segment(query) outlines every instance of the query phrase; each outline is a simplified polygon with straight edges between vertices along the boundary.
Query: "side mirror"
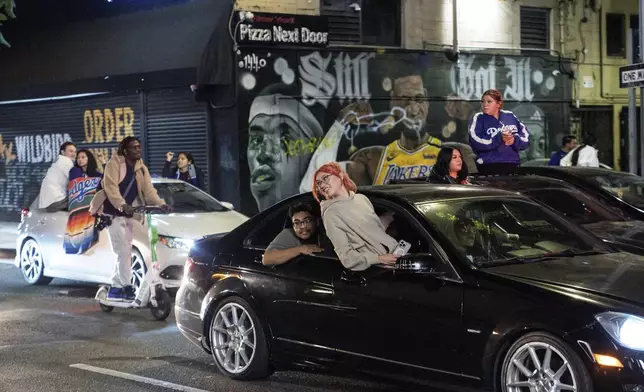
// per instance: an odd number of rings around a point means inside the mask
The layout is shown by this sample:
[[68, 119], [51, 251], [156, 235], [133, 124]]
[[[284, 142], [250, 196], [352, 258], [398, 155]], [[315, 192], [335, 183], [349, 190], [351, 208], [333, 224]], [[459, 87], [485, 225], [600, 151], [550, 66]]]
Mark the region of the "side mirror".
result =
[[432, 254], [426, 253], [417, 253], [415, 254], [408, 254], [399, 258], [396, 263], [394, 273], [396, 275], [420, 275], [441, 276], [445, 274], [445, 272], [436, 270], [440, 264]]
[[232, 203], [223, 201], [224, 202], [220, 202], [220, 204], [224, 206], [226, 208], [232, 210], [234, 210], [234, 205]]

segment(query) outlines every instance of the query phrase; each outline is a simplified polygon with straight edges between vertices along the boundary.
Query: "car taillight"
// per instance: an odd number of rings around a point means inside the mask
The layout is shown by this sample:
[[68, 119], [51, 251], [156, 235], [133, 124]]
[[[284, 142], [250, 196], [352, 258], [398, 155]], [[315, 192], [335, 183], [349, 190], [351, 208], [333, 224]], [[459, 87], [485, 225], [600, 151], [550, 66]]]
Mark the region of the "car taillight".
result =
[[30, 210], [27, 208], [22, 208], [21, 211], [21, 221], [25, 219], [29, 213]]

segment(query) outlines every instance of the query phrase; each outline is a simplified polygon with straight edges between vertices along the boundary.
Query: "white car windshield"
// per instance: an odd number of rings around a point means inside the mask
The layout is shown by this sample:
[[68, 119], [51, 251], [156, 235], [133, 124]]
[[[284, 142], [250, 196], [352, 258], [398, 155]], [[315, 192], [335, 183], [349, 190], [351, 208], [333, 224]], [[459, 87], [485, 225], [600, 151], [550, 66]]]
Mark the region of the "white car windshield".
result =
[[157, 191], [159, 196], [169, 205], [173, 207], [175, 213], [220, 212], [229, 210], [222, 205], [215, 199], [206, 193], [186, 183], [176, 182], [176, 183], [162, 182], [153, 184]]
[[477, 265], [494, 264], [498, 262], [536, 260], [545, 257], [584, 254], [591, 252], [606, 252], [611, 250], [599, 241], [576, 230], [570, 225], [539, 205], [529, 202], [516, 199], [505, 199], [489, 198], [434, 202], [417, 205], [419, 209], [433, 226], [437, 228], [455, 247], [460, 253], [472, 263]]

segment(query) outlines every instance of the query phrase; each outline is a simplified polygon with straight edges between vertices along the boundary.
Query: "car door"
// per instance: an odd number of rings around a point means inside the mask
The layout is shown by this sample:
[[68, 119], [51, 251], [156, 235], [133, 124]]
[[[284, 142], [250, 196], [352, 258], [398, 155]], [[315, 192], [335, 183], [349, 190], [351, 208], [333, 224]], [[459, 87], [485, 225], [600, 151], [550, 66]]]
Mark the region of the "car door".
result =
[[374, 206], [384, 205], [395, 210], [399, 237], [413, 244], [412, 253], [425, 253], [436, 261], [437, 269], [444, 272], [444, 276], [406, 275], [397, 274], [393, 269], [374, 266], [363, 272], [347, 272], [333, 282], [336, 304], [355, 310], [336, 314], [334, 323], [342, 327], [342, 331], [330, 328], [327, 332], [335, 335], [336, 347], [362, 357], [410, 368], [459, 374], [461, 370], [463, 348], [461, 344], [463, 333], [461, 306], [463, 295], [462, 283], [456, 272], [446, 259], [445, 254], [410, 213], [380, 201], [372, 199]]

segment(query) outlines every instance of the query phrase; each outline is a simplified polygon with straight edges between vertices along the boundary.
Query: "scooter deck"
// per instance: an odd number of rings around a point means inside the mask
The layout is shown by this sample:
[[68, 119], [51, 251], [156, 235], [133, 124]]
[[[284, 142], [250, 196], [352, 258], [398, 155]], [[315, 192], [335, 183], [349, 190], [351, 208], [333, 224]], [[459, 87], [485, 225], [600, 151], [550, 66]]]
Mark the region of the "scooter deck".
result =
[[145, 306], [141, 306], [141, 303], [137, 304], [136, 301], [113, 301], [101, 299], [97, 301], [102, 305], [109, 306], [123, 308], [139, 308], [148, 307], [147, 305]]

